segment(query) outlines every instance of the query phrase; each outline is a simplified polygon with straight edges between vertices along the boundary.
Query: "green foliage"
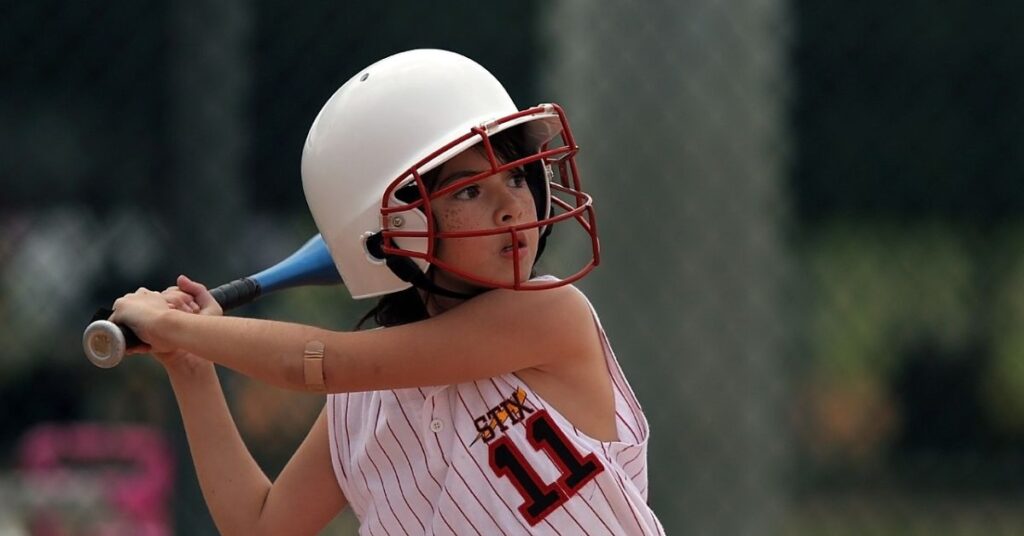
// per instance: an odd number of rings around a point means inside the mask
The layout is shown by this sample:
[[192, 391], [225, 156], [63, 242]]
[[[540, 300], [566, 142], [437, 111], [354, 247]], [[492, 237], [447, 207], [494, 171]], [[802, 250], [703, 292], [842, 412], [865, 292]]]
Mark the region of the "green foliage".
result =
[[938, 224], [918, 226], [838, 223], [827, 227], [812, 237], [805, 254], [812, 298], [808, 336], [815, 366], [831, 376], [887, 375], [891, 373], [902, 350], [917, 338], [932, 338], [944, 345], [960, 345], [970, 336], [973, 306], [976, 302], [978, 290], [973, 284], [975, 265], [962, 239], [954, 230]]

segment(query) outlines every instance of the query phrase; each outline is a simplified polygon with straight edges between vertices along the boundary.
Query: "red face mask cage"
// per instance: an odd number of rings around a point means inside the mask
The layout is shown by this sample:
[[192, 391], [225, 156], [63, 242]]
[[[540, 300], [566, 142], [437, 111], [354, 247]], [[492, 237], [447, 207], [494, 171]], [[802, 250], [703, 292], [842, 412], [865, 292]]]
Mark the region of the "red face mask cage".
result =
[[[393, 181], [385, 190], [381, 204], [382, 250], [386, 255], [398, 255], [425, 260], [432, 265], [484, 287], [520, 290], [542, 290], [562, 286], [581, 279], [599, 264], [600, 259], [595, 216], [591, 197], [582, 191], [575, 159], [578, 150], [563, 110], [556, 104], [547, 104], [520, 111], [483, 126], [474, 127], [466, 134], [446, 144], [415, 164]], [[572, 275], [557, 280], [529, 281], [529, 273], [521, 270], [519, 248], [512, 248], [513, 279], [511, 283], [493, 280], [462, 270], [436, 258], [437, 240], [476, 237], [506, 234], [514, 244], [518, 233], [535, 228], [543, 234], [547, 226], [571, 220], [576, 221], [588, 235], [590, 259]], [[543, 163], [548, 184], [549, 211], [544, 218], [518, 225], [450, 232], [438, 232], [431, 205], [432, 200], [459, 190], [493, 175], [536, 162]], [[489, 130], [512, 121], [522, 124], [522, 119], [533, 116], [549, 117], [555, 113], [561, 125], [561, 145], [551, 148], [545, 142], [536, 153], [505, 163], [498, 158], [489, 138]], [[475, 175], [457, 180], [434, 192], [429, 192], [420, 170], [455, 147], [475, 137], [480, 137], [480, 144], [491, 168]], [[418, 209], [426, 215], [427, 231], [408, 231], [392, 226], [394, 214]], [[426, 252], [398, 247], [395, 238], [426, 238]], [[417, 198], [409, 202], [397, 201], [395, 191], [413, 184], [419, 189]], [[557, 173], [547, 173], [549, 167], [557, 169]], [[549, 179], [558, 176], [557, 182]]]

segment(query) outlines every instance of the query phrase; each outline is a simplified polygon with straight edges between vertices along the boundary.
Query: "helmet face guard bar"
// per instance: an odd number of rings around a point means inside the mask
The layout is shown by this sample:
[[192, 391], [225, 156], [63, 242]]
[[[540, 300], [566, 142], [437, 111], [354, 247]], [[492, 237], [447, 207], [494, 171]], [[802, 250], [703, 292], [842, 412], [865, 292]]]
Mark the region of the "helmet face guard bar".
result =
[[[467, 280], [485, 287], [521, 290], [540, 290], [558, 287], [579, 280], [599, 264], [600, 257], [595, 216], [591, 197], [582, 191], [574, 156], [578, 151], [562, 108], [553, 104], [546, 104], [521, 111], [484, 125], [471, 128], [469, 132], [446, 144], [415, 164], [392, 182], [385, 191], [381, 204], [381, 249], [384, 254], [418, 258]], [[437, 258], [436, 253], [437, 240], [507, 235], [514, 244], [520, 231], [536, 229], [543, 235], [547, 227], [574, 219], [589, 237], [589, 260], [572, 275], [553, 281], [529, 281], [529, 273], [522, 273], [519, 248], [512, 248], [513, 281], [509, 282], [492, 280], [458, 269]], [[533, 163], [543, 164], [546, 200], [535, 199], [535, 204], [543, 203], [543, 216], [536, 221], [518, 225], [482, 229], [442, 232], [436, 228], [431, 201], [459, 190], [493, 175]], [[551, 149], [546, 139], [537, 151], [509, 162], [501, 162], [492, 145], [490, 136], [517, 125], [528, 128], [529, 121], [555, 118], [560, 122], [560, 137], [563, 143]], [[460, 146], [467, 150], [479, 145], [490, 164], [490, 169], [470, 177], [459, 179], [431, 193], [422, 176], [428, 171], [439, 167], [456, 154], [451, 151]], [[396, 214], [413, 210], [421, 211], [426, 215], [427, 231], [401, 230], [403, 218]], [[426, 252], [399, 247], [395, 238], [426, 238]], [[400, 201], [395, 193], [414, 184], [418, 192], [416, 198], [407, 202]], [[558, 182], [551, 180], [553, 167], [557, 169]]]

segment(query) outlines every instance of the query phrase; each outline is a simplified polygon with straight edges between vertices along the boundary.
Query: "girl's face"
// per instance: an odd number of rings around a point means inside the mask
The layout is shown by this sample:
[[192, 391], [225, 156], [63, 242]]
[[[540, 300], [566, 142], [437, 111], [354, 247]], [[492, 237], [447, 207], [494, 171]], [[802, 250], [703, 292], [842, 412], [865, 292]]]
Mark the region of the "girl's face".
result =
[[[470, 184], [465, 187], [435, 198], [431, 202], [435, 218], [440, 232], [470, 231], [504, 228], [537, 221], [536, 206], [522, 169], [512, 169]], [[442, 238], [438, 244], [437, 257], [450, 266], [478, 278], [508, 284], [514, 284], [513, 249], [518, 249], [520, 282], [528, 280], [535, 258], [540, 234], [536, 227], [516, 232], [515, 238], [508, 232], [476, 237], [458, 238]], [[491, 165], [480, 147], [466, 150], [445, 163], [440, 170], [434, 192], [453, 182], [489, 170]], [[435, 281], [443, 287], [458, 291], [471, 291], [480, 287], [478, 283], [460, 277], [439, 267], [435, 274]]]

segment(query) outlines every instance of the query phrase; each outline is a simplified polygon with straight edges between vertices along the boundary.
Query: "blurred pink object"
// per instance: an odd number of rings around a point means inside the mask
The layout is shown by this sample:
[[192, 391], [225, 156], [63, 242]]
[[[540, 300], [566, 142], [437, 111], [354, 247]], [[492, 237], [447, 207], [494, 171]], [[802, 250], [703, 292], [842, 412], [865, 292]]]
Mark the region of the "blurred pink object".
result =
[[162, 536], [172, 534], [168, 507], [173, 484], [173, 456], [162, 431], [153, 427], [138, 425], [112, 425], [93, 423], [40, 425], [28, 431], [19, 444], [19, 464], [26, 485], [49, 495], [72, 482], [86, 483], [94, 488], [104, 506], [90, 516], [89, 528], [83, 531], [58, 529], [61, 525], [59, 508], [45, 507], [36, 512], [33, 533], [58, 534], [90, 534], [105, 535], [124, 534]]

